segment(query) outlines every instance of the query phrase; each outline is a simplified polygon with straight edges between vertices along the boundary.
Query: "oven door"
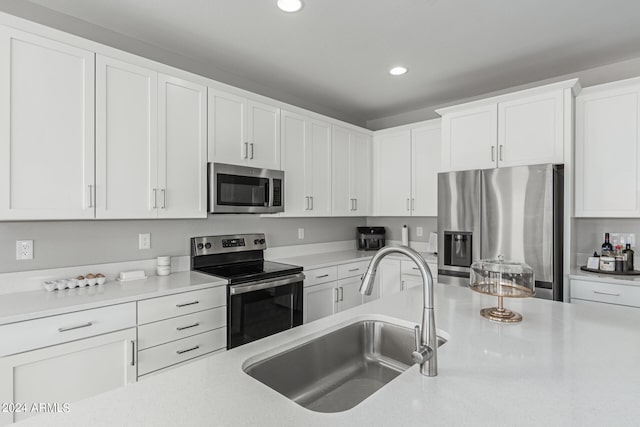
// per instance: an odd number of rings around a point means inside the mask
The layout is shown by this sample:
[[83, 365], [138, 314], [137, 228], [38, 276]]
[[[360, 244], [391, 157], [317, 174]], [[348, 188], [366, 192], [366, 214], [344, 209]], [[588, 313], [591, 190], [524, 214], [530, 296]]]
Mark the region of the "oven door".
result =
[[216, 163], [209, 163], [208, 173], [209, 177], [209, 212], [214, 213], [275, 213], [284, 211], [283, 191], [284, 171], [279, 171]]
[[230, 349], [274, 334], [302, 324], [303, 320], [303, 287], [304, 273], [261, 281], [228, 286], [227, 325], [227, 348]]

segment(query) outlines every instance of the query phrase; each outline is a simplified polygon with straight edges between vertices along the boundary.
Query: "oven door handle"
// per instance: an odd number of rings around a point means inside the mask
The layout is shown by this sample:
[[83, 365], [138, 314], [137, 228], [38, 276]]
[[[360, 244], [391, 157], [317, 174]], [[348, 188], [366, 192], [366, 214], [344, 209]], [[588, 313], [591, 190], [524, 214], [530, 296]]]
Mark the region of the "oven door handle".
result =
[[287, 276], [280, 278], [269, 279], [230, 286], [229, 289], [230, 295], [237, 295], [254, 291], [268, 289], [304, 281], [305, 275], [302, 273], [298, 273], [293, 275]]

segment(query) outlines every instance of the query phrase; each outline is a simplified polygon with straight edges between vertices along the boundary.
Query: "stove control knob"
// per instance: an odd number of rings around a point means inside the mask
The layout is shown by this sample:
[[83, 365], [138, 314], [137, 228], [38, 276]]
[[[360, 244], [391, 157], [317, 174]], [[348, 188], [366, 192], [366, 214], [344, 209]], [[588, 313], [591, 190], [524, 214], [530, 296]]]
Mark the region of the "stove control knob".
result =
[[265, 242], [265, 239], [260, 239], [260, 244], [265, 244], [266, 240]]
[[197, 249], [203, 249], [204, 245], [202, 243], [198, 243], [197, 245]]
[[205, 246], [206, 249], [210, 249], [212, 245], [210, 244], [212, 243], [206, 243]]
[[256, 245], [260, 244], [260, 239], [255, 239], [254, 241], [254, 245]]

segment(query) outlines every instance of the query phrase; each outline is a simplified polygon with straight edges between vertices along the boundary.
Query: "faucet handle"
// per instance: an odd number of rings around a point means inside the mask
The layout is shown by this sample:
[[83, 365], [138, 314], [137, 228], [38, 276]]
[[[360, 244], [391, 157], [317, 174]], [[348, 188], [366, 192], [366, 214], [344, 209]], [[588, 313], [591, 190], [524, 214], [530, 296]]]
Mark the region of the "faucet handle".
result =
[[433, 357], [433, 350], [427, 345], [421, 345], [421, 328], [417, 324], [414, 328], [415, 338], [415, 350], [413, 351], [411, 356], [413, 361], [418, 364], [422, 364]]

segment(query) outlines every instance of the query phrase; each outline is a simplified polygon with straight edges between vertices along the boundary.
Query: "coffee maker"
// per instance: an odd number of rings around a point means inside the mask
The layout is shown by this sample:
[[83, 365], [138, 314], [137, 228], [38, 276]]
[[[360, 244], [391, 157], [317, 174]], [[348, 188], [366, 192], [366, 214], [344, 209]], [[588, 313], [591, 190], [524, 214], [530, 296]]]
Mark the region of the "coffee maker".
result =
[[385, 227], [357, 227], [357, 245], [359, 250], [378, 250], [385, 246]]

